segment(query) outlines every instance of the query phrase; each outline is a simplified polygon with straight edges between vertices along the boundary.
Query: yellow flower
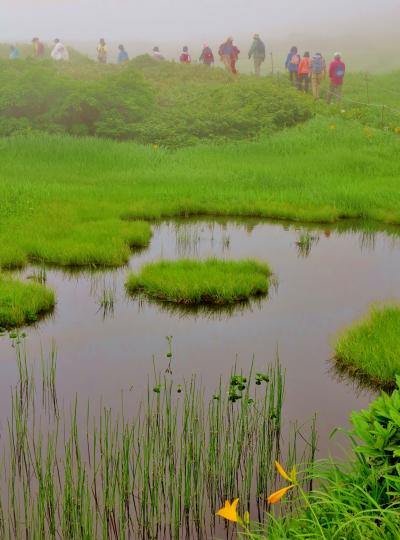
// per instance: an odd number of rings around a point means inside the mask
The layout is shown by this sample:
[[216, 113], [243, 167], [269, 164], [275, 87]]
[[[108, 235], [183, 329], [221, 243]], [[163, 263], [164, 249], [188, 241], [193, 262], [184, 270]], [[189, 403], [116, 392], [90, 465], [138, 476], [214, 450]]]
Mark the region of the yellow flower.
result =
[[394, 131], [396, 134], [400, 134], [400, 127], [396, 127], [394, 130]]
[[228, 500], [225, 502], [225, 506], [216, 512], [216, 515], [233, 522], [238, 522], [237, 506], [240, 499], [236, 498], [231, 504]]
[[247, 510], [244, 514], [243, 518], [243, 522], [246, 526], [247, 525], [250, 523], [250, 515], [248, 511]]
[[285, 494], [290, 490], [296, 486], [292, 484], [279, 490], [273, 493], [268, 497], [267, 502], [270, 504], [274, 504], [280, 501]]
[[292, 482], [292, 479], [284, 469], [281, 464], [277, 461], [275, 461], [275, 466], [280, 475], [286, 480], [290, 482]]
[[157, 144], [153, 144], [152, 147], [155, 152], [158, 148], [158, 145]]
[[336, 130], [336, 125], [335, 124], [331, 124], [330, 127], [331, 130]]

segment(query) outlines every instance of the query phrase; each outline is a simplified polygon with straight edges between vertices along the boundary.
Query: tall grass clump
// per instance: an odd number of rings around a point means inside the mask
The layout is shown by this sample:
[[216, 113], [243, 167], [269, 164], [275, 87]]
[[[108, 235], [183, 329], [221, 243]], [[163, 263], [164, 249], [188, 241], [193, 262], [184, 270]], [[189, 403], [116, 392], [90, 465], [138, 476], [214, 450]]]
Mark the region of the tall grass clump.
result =
[[344, 330], [335, 343], [335, 356], [338, 366], [355, 375], [366, 379], [370, 382], [382, 386], [391, 387], [395, 385], [396, 375], [400, 375], [400, 305], [375, 306], [371, 309], [369, 315], [349, 328]]
[[52, 310], [55, 304], [55, 295], [54, 291], [38, 283], [26, 283], [4, 276], [0, 274], [0, 327], [16, 327], [35, 322], [42, 315]]
[[128, 277], [126, 284], [127, 290], [132, 294], [142, 292], [151, 297], [162, 301], [186, 304], [229, 304], [245, 301], [254, 296], [267, 295], [271, 271], [267, 265], [259, 262], [250, 260], [238, 261], [225, 261], [214, 259], [210, 259], [203, 261], [195, 261], [187, 259], [178, 261], [163, 261], [156, 263], [150, 263], [144, 266], [138, 275], [132, 274]]
[[[267, 367], [265, 373], [249, 373], [246, 377], [234, 371], [228, 384], [215, 381], [215, 394], [206, 398], [206, 388], [194, 377], [176, 384], [169, 370], [149, 384], [139, 409], [132, 415], [123, 410], [117, 413], [105, 407], [82, 406], [77, 399], [65, 409], [60, 407], [56, 392], [56, 358], [54, 348], [42, 368], [42, 384], [36, 385], [36, 375], [26, 355], [23, 344], [16, 344], [19, 379], [12, 393], [12, 408], [7, 430], [0, 441], [3, 458], [0, 474], [0, 536], [5, 539], [40, 538], [144, 538], [202, 538], [216, 526], [213, 513], [225, 498], [238, 492], [247, 505], [254, 504], [262, 517], [266, 507], [265, 496], [277, 480], [272, 460], [282, 458], [282, 452], [287, 455], [288, 466], [299, 457], [295, 431], [286, 451], [282, 451], [282, 412], [284, 388], [284, 377], [279, 364]], [[37, 389], [42, 386], [42, 399], [38, 400]]]

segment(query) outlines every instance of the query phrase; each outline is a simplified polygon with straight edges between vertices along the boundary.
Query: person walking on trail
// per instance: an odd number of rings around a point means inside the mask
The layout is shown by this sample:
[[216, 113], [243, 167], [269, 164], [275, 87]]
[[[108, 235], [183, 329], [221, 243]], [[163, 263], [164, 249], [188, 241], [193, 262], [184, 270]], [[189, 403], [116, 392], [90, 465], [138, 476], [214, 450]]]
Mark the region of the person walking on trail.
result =
[[300, 62], [300, 55], [298, 54], [298, 50], [296, 46], [292, 46], [286, 58], [285, 67], [288, 71], [290, 80], [293, 85], [297, 85], [298, 79], [298, 69]]
[[326, 78], [326, 64], [324, 59], [321, 53], [317, 53], [310, 59], [310, 65], [311, 79], [312, 91], [314, 99], [318, 100], [320, 97], [320, 89], [322, 81]]
[[20, 57], [20, 52], [19, 48], [13, 45], [10, 47], [9, 59], [14, 60], [19, 59]]
[[54, 46], [51, 52], [51, 57], [53, 60], [60, 61], [69, 61], [69, 54], [67, 49], [64, 45], [59, 39], [55, 39], [54, 42]]
[[240, 51], [234, 44], [231, 56], [231, 71], [233, 75], [237, 75], [236, 63], [237, 63], [239, 57]]
[[191, 62], [191, 57], [189, 53], [189, 50], [187, 46], [184, 46], [182, 52], [180, 56], [180, 63], [186, 64], [190, 64]]
[[99, 63], [106, 64], [107, 62], [108, 53], [108, 49], [105, 41], [102, 37], [98, 43], [96, 51], [97, 53], [97, 59]]
[[337, 52], [334, 56], [334, 58], [330, 65], [329, 69], [330, 85], [327, 98], [327, 102], [330, 103], [333, 97], [337, 102], [341, 102], [343, 84], [346, 68], [345, 64], [342, 60], [341, 54]]
[[220, 45], [219, 50], [219, 55], [221, 60], [224, 64], [227, 71], [232, 73], [232, 59], [234, 55], [233, 37], [228, 37], [226, 41]]
[[38, 37], [34, 37], [32, 40], [32, 42], [34, 49], [34, 56], [37, 58], [43, 58], [45, 54], [45, 48], [44, 44], [40, 41]]
[[119, 53], [118, 51], [117, 62], [119, 64], [124, 64], [128, 62], [129, 60], [129, 56], [127, 52], [124, 47], [124, 45], [120, 44], [118, 47]]
[[254, 66], [254, 71], [256, 76], [260, 76], [261, 64], [265, 61], [266, 53], [266, 48], [264, 43], [260, 38], [259, 34], [254, 34], [253, 38], [253, 42], [249, 51], [248, 56], [250, 60], [253, 56]]
[[164, 60], [164, 56], [161, 53], [158, 46], [154, 46], [156, 47], [153, 47], [152, 54], [153, 59], [160, 60]]
[[199, 58], [199, 62], [201, 62], [205, 65], [209, 67], [214, 63], [214, 56], [212, 50], [209, 46], [208, 43], [204, 43], [203, 46], [202, 52]]
[[300, 62], [298, 69], [298, 87], [300, 91], [304, 91], [305, 93], [309, 93], [309, 87], [311, 71], [310, 64], [310, 54], [307, 50], [303, 56]]

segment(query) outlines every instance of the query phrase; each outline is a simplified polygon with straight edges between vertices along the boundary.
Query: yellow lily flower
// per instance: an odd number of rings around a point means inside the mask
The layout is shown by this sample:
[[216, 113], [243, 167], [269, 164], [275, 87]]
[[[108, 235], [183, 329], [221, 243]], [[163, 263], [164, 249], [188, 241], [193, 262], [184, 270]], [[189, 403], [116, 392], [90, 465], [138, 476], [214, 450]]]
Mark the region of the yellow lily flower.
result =
[[292, 484], [279, 490], [273, 493], [268, 497], [267, 502], [270, 504], [274, 504], [280, 501], [285, 494], [290, 490], [296, 486]]
[[216, 512], [216, 515], [233, 522], [238, 522], [237, 506], [240, 498], [236, 498], [231, 504], [229, 500], [225, 501], [225, 506]]
[[277, 461], [275, 461], [275, 466], [280, 475], [286, 480], [290, 482], [292, 482], [292, 479], [284, 469], [281, 464]]

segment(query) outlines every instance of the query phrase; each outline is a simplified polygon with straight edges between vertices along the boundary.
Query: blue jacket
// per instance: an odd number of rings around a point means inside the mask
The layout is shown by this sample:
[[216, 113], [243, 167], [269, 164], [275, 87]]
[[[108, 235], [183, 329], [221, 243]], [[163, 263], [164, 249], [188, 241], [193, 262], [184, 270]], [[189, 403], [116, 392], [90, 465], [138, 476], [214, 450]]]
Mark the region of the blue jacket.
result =
[[[300, 57], [298, 53], [295, 53], [289, 52], [285, 63], [285, 68], [289, 70], [289, 72], [297, 72], [300, 61]], [[292, 63], [292, 58], [294, 57], [297, 56], [297, 63]]]
[[119, 52], [117, 60], [118, 64], [120, 64], [128, 61], [129, 59], [128, 53], [124, 50]]

